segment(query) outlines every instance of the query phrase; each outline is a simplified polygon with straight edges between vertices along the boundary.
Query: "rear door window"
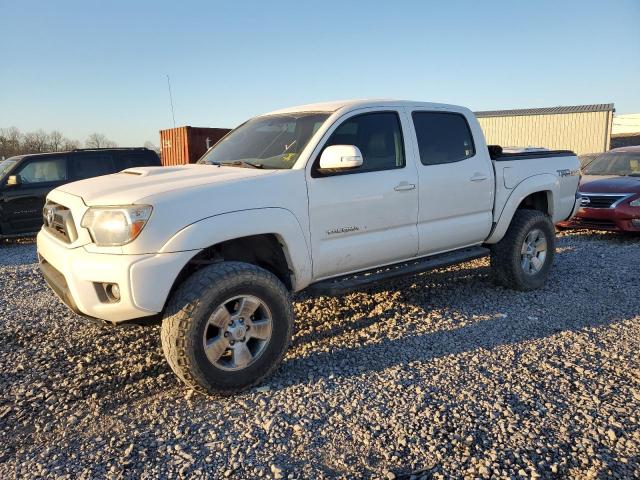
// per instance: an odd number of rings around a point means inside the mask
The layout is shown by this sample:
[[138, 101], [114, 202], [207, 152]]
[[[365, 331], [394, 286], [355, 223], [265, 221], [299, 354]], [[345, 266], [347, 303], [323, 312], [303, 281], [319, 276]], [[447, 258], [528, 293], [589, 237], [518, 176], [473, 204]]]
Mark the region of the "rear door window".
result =
[[425, 165], [433, 165], [451, 163], [464, 160], [475, 155], [475, 148], [472, 135], [466, 119], [462, 114], [441, 112], [421, 112], [415, 111], [412, 115], [417, 138], [421, 163]]
[[73, 156], [73, 163], [74, 179], [84, 179], [114, 173], [115, 171], [112, 155], [107, 153], [84, 153]]
[[55, 157], [44, 158], [29, 160], [14, 173], [20, 176], [21, 183], [25, 185], [62, 182], [67, 180], [67, 157]]

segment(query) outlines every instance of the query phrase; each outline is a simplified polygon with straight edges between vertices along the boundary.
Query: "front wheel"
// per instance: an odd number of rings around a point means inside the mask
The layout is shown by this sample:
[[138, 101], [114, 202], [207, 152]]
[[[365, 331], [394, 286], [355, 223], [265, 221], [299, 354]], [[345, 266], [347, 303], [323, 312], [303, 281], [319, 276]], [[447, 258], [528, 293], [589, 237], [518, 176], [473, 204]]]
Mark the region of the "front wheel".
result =
[[546, 281], [553, 261], [555, 249], [555, 232], [553, 223], [547, 215], [539, 211], [523, 209], [516, 212], [508, 229], [502, 240], [496, 244], [491, 246], [491, 264], [497, 284], [517, 290], [525, 291], [540, 288]]
[[282, 360], [291, 338], [294, 320], [293, 311], [288, 292], [280, 280], [271, 273], [254, 265], [238, 262], [221, 262], [201, 269], [188, 278], [176, 291], [170, 300], [162, 323], [161, 336], [165, 356], [172, 369], [185, 384], [198, 391], [228, 395], [238, 392], [258, 383], [270, 374]]

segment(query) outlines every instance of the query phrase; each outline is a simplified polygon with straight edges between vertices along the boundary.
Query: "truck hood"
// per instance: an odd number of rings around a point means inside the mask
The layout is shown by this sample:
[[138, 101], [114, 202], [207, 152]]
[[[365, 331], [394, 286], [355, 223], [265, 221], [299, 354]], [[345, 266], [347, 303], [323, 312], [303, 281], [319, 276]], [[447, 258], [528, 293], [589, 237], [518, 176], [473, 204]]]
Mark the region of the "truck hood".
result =
[[115, 174], [107, 175], [74, 182], [57, 187], [62, 191], [82, 198], [86, 205], [125, 205], [134, 203], [144, 198], [179, 189], [183, 190], [207, 184], [238, 182], [248, 179], [272, 174], [274, 170], [267, 170], [194, 164], [172, 167], [147, 167], [131, 168]]
[[640, 177], [626, 176], [610, 176], [588, 175], [582, 177], [579, 188], [579, 192], [590, 193], [640, 193]]

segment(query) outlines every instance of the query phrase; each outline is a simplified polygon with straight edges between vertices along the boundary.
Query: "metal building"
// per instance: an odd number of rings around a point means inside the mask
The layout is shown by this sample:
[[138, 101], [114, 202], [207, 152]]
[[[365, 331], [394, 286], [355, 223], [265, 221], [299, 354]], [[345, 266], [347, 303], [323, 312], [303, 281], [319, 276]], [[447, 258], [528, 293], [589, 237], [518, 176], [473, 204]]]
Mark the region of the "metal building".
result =
[[635, 114], [615, 115], [613, 121], [611, 148], [615, 148], [627, 146], [633, 146], [640, 145], [640, 113], [633, 113]]
[[530, 146], [572, 150], [578, 154], [597, 153], [610, 150], [612, 124], [614, 104], [596, 104], [594, 105], [564, 106], [543, 108], [475, 112], [489, 144], [496, 144], [504, 147], [511, 146], [525, 147]]

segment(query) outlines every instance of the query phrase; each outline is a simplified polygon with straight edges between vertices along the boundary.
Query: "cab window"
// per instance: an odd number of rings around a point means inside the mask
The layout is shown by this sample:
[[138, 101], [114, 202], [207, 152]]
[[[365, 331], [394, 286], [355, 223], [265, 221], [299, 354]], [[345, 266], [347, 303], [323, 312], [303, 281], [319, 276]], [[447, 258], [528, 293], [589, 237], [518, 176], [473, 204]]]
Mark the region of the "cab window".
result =
[[[363, 166], [349, 171], [336, 174], [360, 173], [401, 168], [405, 166], [405, 156], [401, 126], [398, 114], [394, 112], [378, 112], [358, 115], [345, 120], [332, 134], [323, 148], [334, 145], [353, 145], [359, 148], [363, 157]], [[319, 157], [316, 162], [319, 166]]]
[[154, 154], [148, 153], [131, 153], [129, 154], [123, 154], [116, 158], [116, 171], [121, 171], [126, 169], [135, 167], [154, 166], [158, 166], [160, 165], [156, 158]]
[[415, 111], [412, 116], [418, 143], [420, 159], [423, 165], [437, 165], [462, 161], [475, 155], [475, 147], [470, 129], [464, 116], [457, 113], [435, 112], [421, 112]]
[[56, 157], [52, 158], [45, 158], [28, 161], [24, 166], [18, 168], [15, 174], [20, 176], [20, 180], [23, 185], [46, 183], [59, 182], [67, 180], [67, 161], [66, 157]]
[[80, 154], [73, 157], [74, 179], [84, 179], [114, 173], [115, 169], [113, 163], [112, 155], [104, 153], [91, 153], [87, 154]]

